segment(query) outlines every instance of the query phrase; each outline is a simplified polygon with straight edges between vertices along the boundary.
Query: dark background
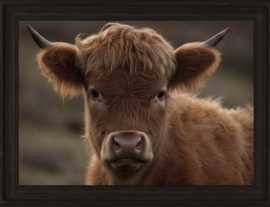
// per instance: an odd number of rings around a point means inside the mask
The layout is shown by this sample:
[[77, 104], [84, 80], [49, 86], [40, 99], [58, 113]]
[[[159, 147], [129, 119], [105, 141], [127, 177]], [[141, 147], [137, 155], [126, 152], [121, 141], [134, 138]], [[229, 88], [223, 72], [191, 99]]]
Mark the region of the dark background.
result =
[[[36, 57], [39, 49], [32, 39], [26, 28], [27, 23], [31, 25], [43, 36], [50, 41], [60, 41], [73, 43], [76, 36], [80, 33], [97, 33], [108, 21], [20, 21], [19, 26], [19, 185], [83, 185], [87, 165], [88, 153], [81, 137], [83, 133], [83, 119], [84, 105], [82, 96], [76, 97], [69, 101], [62, 102], [61, 98], [53, 92], [51, 85], [38, 68]], [[206, 40], [227, 27], [232, 27], [229, 32], [216, 48], [222, 53], [222, 60], [220, 66], [212, 77], [207, 79], [206, 83], [199, 96], [223, 97], [223, 106], [228, 108], [242, 106], [248, 103], [253, 103], [253, 21], [117, 21], [139, 27], [149, 27], [155, 30], [160, 34], [176, 48], [187, 42]]]

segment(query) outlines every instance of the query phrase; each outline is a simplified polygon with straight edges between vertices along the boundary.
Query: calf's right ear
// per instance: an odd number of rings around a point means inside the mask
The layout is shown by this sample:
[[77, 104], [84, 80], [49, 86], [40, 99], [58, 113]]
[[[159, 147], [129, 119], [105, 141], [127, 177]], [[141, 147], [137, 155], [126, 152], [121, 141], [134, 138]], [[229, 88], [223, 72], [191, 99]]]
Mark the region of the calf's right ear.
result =
[[71, 97], [80, 93], [82, 89], [83, 85], [83, 78], [80, 69], [76, 65], [76, 50], [75, 46], [67, 43], [57, 42], [52, 43], [48, 41], [38, 34], [33, 28], [28, 25], [27, 27], [30, 33], [37, 44], [42, 50], [40, 52], [37, 56], [39, 67], [41, 68], [44, 75], [47, 76], [52, 83], [55, 91], [59, 92], [63, 98], [70, 95]]
[[218, 66], [220, 61], [220, 53], [216, 50], [214, 48], [225, 35], [226, 35], [230, 28], [227, 28], [221, 32], [204, 42], [198, 42], [188, 43], [178, 48], [175, 52], [175, 56], [177, 63], [176, 73], [174, 75], [171, 79], [169, 84], [170, 88], [186, 88], [192, 91], [196, 91], [204, 83], [205, 79], [213, 74]]

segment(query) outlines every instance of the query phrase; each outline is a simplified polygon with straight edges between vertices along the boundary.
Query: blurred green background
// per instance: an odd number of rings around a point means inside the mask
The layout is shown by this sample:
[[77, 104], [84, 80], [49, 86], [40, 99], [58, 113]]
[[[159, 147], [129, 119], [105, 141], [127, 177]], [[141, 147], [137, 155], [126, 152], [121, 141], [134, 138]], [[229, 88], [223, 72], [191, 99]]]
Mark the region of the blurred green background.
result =
[[[82, 139], [84, 123], [84, 105], [82, 96], [76, 97], [63, 103], [59, 96], [53, 92], [51, 85], [38, 68], [36, 57], [39, 49], [32, 39], [26, 28], [27, 23], [31, 25], [43, 36], [50, 41], [60, 41], [73, 43], [76, 36], [80, 33], [97, 33], [109, 21], [20, 21], [19, 26], [19, 185], [83, 185], [87, 165], [88, 155], [85, 144]], [[117, 22], [133, 25], [139, 27], [149, 27], [155, 30], [160, 34], [176, 48], [187, 42], [206, 40], [227, 27], [231, 27], [230, 31], [216, 48], [222, 53], [222, 62], [214, 75], [208, 79], [199, 96], [223, 97], [223, 106], [230, 108], [231, 107], [243, 106], [247, 103], [253, 104], [253, 21], [119, 21]]]

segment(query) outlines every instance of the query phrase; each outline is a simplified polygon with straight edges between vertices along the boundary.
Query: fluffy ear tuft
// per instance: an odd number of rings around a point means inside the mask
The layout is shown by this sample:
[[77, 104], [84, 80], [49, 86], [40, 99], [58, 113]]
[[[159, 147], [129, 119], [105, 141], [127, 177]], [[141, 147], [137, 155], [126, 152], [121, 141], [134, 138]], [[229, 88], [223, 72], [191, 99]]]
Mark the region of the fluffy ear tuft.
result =
[[213, 74], [218, 66], [220, 61], [220, 53], [212, 47], [209, 47], [203, 43], [199, 42], [194, 43], [187, 43], [175, 50], [175, 57], [177, 61], [177, 67], [176, 72], [173, 76], [169, 82], [169, 87], [173, 89], [179, 88], [183, 88], [195, 92], [200, 87], [201, 87], [205, 80], [207, 78]]
[[76, 50], [75, 46], [65, 43], [51, 43], [51, 47], [42, 50], [37, 56], [39, 66], [42, 70], [44, 75], [47, 76], [52, 83], [55, 91], [59, 92], [62, 97], [64, 98], [69, 95], [72, 97], [79, 94], [81, 92], [83, 85], [83, 80], [81, 72], [79, 68], [77, 67], [75, 62]]

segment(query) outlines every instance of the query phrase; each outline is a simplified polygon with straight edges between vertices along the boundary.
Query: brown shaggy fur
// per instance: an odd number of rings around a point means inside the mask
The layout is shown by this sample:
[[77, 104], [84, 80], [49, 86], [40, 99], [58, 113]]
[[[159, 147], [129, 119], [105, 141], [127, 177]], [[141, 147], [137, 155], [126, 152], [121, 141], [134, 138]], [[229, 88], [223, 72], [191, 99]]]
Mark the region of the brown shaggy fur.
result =
[[[43, 50], [38, 55], [39, 64], [44, 74], [48, 76], [52, 82], [56, 91], [60, 92], [62, 96], [73, 95], [83, 92], [85, 99], [85, 140], [91, 147], [88, 171], [86, 177], [86, 184], [93, 185], [194, 185], [253, 185], [253, 110], [251, 106], [229, 110], [223, 108], [217, 100], [205, 99], [200, 99], [193, 95], [181, 92], [183, 89], [196, 90], [204, 83], [205, 79], [213, 74], [220, 62], [220, 53], [213, 48], [209, 47], [203, 43], [189, 43], [175, 49], [152, 29], [139, 29], [126, 25], [111, 23], [103, 27], [99, 34], [92, 35], [82, 41], [79, 35], [74, 46], [66, 43], [52, 43], [51, 47]], [[104, 163], [103, 157], [107, 152], [104, 143], [110, 133], [133, 130], [145, 133], [151, 144], [151, 148], [154, 158], [130, 175], [120, 176], [108, 164]], [[165, 91], [165, 96], [157, 99], [157, 94], [161, 91]], [[98, 98], [91, 95], [92, 89], [99, 92]]]
[[99, 34], [91, 36], [81, 41], [79, 35], [76, 39], [76, 45], [78, 48], [78, 58], [80, 67], [83, 68], [86, 74], [94, 70], [98, 70], [103, 69], [112, 71], [116, 68], [129, 68], [131, 74], [135, 72], [138, 66], [142, 65], [146, 69], [153, 69], [160, 70], [164, 74], [171, 76], [175, 70], [174, 50], [164, 39], [153, 30], [148, 28], [138, 30], [131, 26], [112, 23], [104, 26]]

